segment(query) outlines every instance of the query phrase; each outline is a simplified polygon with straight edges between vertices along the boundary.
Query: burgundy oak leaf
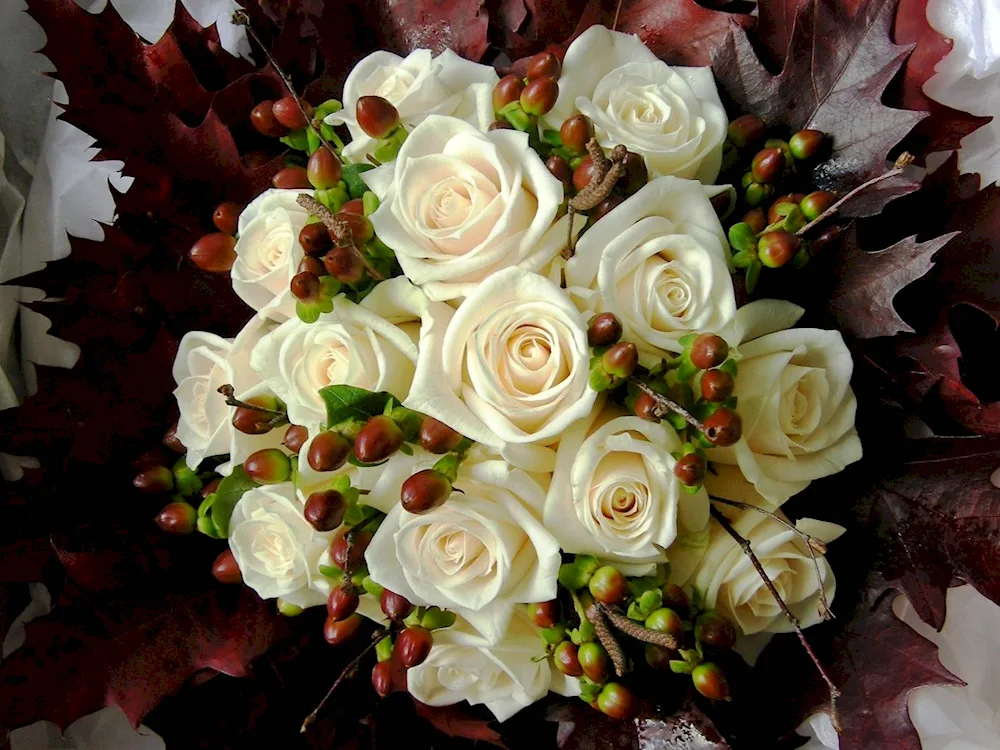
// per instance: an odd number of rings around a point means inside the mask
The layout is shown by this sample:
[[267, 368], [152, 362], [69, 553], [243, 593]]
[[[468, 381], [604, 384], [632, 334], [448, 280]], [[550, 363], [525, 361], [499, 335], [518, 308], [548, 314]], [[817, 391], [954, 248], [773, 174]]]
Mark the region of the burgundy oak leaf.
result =
[[482, 0], [378, 0], [369, 4], [377, 23], [374, 28], [380, 29], [387, 48], [404, 54], [418, 48], [427, 48], [437, 53], [450, 49], [460, 55], [474, 61], [479, 61], [487, 50], [487, 30], [489, 19]]
[[449, 736], [487, 743], [500, 748], [506, 748], [501, 736], [491, 725], [490, 719], [472, 715], [464, 704], [441, 706], [429, 706], [414, 699], [413, 703], [417, 714], [425, 719], [438, 730]]

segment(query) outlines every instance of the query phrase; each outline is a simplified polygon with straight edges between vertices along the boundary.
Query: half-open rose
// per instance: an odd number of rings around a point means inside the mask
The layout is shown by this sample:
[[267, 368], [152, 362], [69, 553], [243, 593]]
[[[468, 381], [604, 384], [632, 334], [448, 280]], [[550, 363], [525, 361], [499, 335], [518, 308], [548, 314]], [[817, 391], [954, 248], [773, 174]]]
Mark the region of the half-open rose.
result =
[[481, 281], [500, 270], [514, 265], [539, 272], [557, 255], [567, 242], [566, 218], [553, 225], [564, 194], [561, 183], [551, 175], [523, 133], [504, 129], [483, 133], [460, 119], [435, 115], [428, 118], [410, 134], [394, 162], [365, 173], [365, 181], [382, 202], [370, 219], [380, 239], [393, 248], [406, 276], [435, 300], [447, 300], [467, 295]]

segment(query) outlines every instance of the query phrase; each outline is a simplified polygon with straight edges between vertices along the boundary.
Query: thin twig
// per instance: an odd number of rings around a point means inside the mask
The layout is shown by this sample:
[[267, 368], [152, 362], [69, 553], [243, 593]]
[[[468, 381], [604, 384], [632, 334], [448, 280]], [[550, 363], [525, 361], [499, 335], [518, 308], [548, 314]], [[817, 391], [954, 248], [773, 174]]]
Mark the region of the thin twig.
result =
[[819, 613], [826, 620], [833, 619], [834, 615], [831, 609], [825, 592], [824, 581], [817, 553], [822, 554], [826, 553], [826, 545], [822, 540], [815, 538], [799, 529], [785, 517], [752, 504], [709, 495], [710, 500], [746, 511], [748, 510], [757, 512], [766, 516], [781, 524], [801, 538], [806, 546], [814, 566], [819, 586], [819, 594], [820, 602]]
[[610, 629], [603, 608], [595, 602], [590, 604], [586, 611], [587, 618], [592, 624], [599, 641], [610, 656], [617, 677], [623, 677], [627, 672], [627, 661], [619, 643]]
[[305, 733], [309, 727], [317, 718], [318, 714], [341, 682], [354, 675], [362, 659], [390, 632], [386, 629], [378, 629], [372, 635], [372, 640], [340, 674], [327, 693], [311, 714], [304, 719], [300, 729], [300, 733]]
[[612, 31], [616, 31], [618, 26], [620, 11], [624, 0], [618, 0], [613, 24]]
[[319, 128], [314, 125], [312, 118], [305, 110], [290, 78], [278, 64], [251, 25], [249, 15], [244, 11], [238, 10], [233, 12], [231, 19], [235, 25], [244, 26], [248, 34], [259, 46], [268, 62], [279, 76], [294, 100], [307, 125], [316, 135], [321, 143], [342, 163], [347, 163], [333, 146], [325, 139]]
[[616, 610], [600, 605], [600, 610], [616, 629], [637, 640], [672, 650], [677, 650], [679, 643], [675, 636], [664, 632], [647, 628], [630, 619]]
[[830, 715], [832, 724], [838, 733], [842, 732], [837, 706], [837, 700], [840, 695], [840, 691], [825, 670], [805, 636], [798, 620], [788, 607], [780, 595], [755, 554], [749, 541], [737, 532], [725, 515], [715, 507], [711, 505], [710, 510], [712, 516], [741, 548], [751, 562], [770, 593], [777, 603], [797, 635], [801, 644], [812, 661], [829, 690], [831, 705]]
[[914, 156], [908, 152], [903, 152], [897, 159], [892, 169], [883, 174], [866, 181], [849, 192], [829, 207], [813, 220], [808, 223], [796, 232], [797, 236], [802, 236], [814, 227], [832, 216], [848, 201], [859, 193], [884, 180], [898, 175], [913, 162]]
[[655, 401], [656, 405], [653, 410], [653, 415], [659, 419], [671, 412], [678, 414], [690, 425], [701, 432], [706, 434], [706, 429], [703, 423], [692, 414], [679, 404], [668, 397], [655, 391], [639, 379], [634, 377], [630, 380], [637, 388], [651, 397]]
[[372, 266], [364, 254], [354, 242], [350, 226], [345, 220], [337, 216], [312, 196], [306, 193], [301, 193], [297, 198], [297, 203], [312, 214], [317, 216], [326, 227], [342, 242], [344, 247], [349, 247], [364, 266], [369, 276], [376, 281], [383, 281], [386, 277]]
[[217, 389], [218, 392], [226, 397], [226, 404], [233, 407], [242, 408], [261, 413], [272, 415], [272, 418], [268, 424], [273, 427], [287, 421], [287, 412], [268, 408], [252, 404], [235, 398], [233, 385], [228, 384], [224, 384]]
[[625, 173], [624, 160], [628, 153], [627, 148], [619, 144], [613, 148], [610, 159], [605, 156], [596, 138], [592, 137], [585, 146], [594, 166], [591, 178], [587, 185], [568, 201], [567, 207], [569, 216], [567, 245], [563, 252], [563, 258], [570, 259], [576, 250], [573, 235], [573, 223], [575, 214], [593, 209], [609, 197], [616, 183]]

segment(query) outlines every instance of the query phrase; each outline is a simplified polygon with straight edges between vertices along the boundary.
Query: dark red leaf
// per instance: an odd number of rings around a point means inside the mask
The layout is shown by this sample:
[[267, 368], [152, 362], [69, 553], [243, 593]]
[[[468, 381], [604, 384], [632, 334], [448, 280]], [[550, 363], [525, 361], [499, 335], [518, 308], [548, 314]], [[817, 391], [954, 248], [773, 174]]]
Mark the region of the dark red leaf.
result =
[[489, 20], [482, 0], [378, 0], [367, 4], [366, 10], [372, 13], [376, 22], [373, 27], [380, 30], [387, 49], [405, 53], [417, 48], [428, 48], [437, 53], [450, 49], [460, 55], [474, 61], [479, 61], [487, 50], [487, 29]]
[[490, 726], [491, 722], [488, 718], [481, 718], [470, 715], [468, 706], [460, 704], [437, 707], [428, 706], [414, 699], [414, 703], [417, 714], [427, 720], [438, 730], [450, 736], [486, 742], [501, 748], [506, 748], [499, 733]]

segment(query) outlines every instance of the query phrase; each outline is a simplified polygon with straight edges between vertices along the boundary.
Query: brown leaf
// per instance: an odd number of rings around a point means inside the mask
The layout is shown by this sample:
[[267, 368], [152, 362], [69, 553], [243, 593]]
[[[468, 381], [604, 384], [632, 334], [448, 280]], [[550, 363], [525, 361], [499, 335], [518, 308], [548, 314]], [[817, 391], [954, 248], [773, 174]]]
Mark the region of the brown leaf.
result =
[[468, 707], [463, 704], [436, 707], [426, 705], [414, 699], [414, 704], [417, 714], [431, 723], [435, 728], [451, 737], [458, 737], [478, 741], [487, 742], [498, 747], [506, 749], [500, 734], [489, 725], [493, 722], [486, 718], [481, 718], [471, 715]]

